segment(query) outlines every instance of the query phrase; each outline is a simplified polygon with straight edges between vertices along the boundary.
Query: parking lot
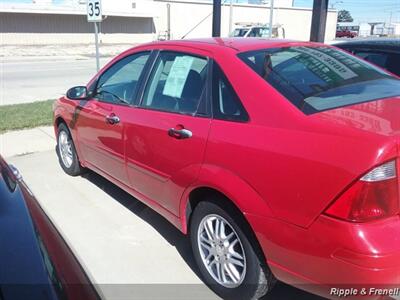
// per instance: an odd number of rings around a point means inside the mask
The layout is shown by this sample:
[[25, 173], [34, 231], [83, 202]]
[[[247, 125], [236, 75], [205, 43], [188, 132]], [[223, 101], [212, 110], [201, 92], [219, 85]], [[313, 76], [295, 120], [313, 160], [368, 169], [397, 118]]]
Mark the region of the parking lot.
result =
[[[90, 172], [80, 177], [70, 177], [63, 172], [59, 165], [54, 151], [55, 140], [51, 137], [51, 127], [46, 127], [36, 132], [35, 142], [25, 137], [34, 135], [31, 130], [9, 133], [0, 137], [0, 141], [2, 153], [6, 153], [8, 162], [14, 164], [20, 171], [45, 211], [61, 233], [104, 299], [218, 299], [205, 285], [199, 278], [188, 239], [162, 217], [140, 202], [97, 174]], [[265, 299], [318, 299], [320, 298], [283, 284], [279, 284]], [[15, 143], [26, 147], [14, 147]]]
[[400, 0], [241, 0], [158, 0], [144, 1], [122, 0], [0, 0], [1, 23], [0, 84], [0, 300], [204, 300], [213, 299], [316, 300], [328, 298], [400, 299], [400, 140]]

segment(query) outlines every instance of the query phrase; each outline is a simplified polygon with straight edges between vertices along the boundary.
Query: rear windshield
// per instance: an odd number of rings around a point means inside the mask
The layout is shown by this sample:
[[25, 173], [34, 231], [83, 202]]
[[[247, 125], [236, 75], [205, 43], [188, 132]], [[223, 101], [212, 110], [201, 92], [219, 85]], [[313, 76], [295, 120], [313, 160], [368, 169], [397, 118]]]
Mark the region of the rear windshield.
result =
[[307, 47], [301, 46], [269, 49], [240, 53], [238, 56], [257, 73], [304, 113], [308, 114], [359, 103], [400, 95], [400, 81], [382, 70], [340, 50], [328, 47]]

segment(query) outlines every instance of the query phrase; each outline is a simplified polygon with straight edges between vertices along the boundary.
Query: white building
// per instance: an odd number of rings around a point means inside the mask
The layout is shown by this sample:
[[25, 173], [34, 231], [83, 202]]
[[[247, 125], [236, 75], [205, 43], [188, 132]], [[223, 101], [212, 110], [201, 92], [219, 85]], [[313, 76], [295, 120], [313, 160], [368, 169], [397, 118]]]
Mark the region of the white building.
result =
[[[100, 24], [101, 38], [102, 43], [139, 43], [153, 40], [167, 33], [169, 24], [171, 38], [178, 39], [182, 38], [209, 37], [211, 33], [212, 13], [212, 2], [205, 0], [102, 0], [104, 21]], [[53, 44], [74, 43], [83, 44], [93, 42], [93, 24], [88, 23], [86, 17], [86, 0], [65, 0], [60, 4], [56, 4], [50, 0], [32, 0], [32, 3], [24, 4], [9, 3], [0, 0], [0, 31], [2, 44]], [[300, 40], [309, 40], [312, 10], [308, 8], [296, 8], [292, 6], [292, 0], [275, 0], [274, 19], [274, 24], [281, 24], [285, 29], [286, 38]], [[221, 30], [222, 36], [228, 36], [230, 19], [233, 24], [241, 22], [268, 23], [270, 11], [268, 1], [258, 0], [247, 0], [249, 3], [233, 3], [231, 9], [229, 0], [223, 0]], [[326, 30], [326, 42], [335, 39], [337, 12], [329, 9]]]
[[376, 26], [375, 26], [373, 34], [375, 35], [382, 36], [399, 36], [400, 34], [400, 23], [385, 23], [387, 22], [379, 24]]

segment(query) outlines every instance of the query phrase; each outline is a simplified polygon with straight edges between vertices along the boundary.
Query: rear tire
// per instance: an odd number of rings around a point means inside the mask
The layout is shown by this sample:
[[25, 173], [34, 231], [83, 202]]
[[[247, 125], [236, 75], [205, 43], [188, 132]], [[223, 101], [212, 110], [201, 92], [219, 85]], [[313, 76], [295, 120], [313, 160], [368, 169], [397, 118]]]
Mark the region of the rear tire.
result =
[[59, 159], [60, 166], [61, 166], [65, 173], [72, 176], [76, 176], [80, 175], [84, 172], [84, 168], [80, 164], [77, 154], [75, 146], [73, 142], [71, 134], [66, 124], [62, 123], [58, 127], [56, 152]]
[[190, 237], [194, 256], [204, 281], [215, 293], [224, 299], [258, 299], [268, 293], [277, 281], [261, 256], [257, 252], [251, 241], [251, 234], [246, 234], [248, 230], [243, 224], [244, 220], [231, 211], [229, 213], [218, 204], [218, 201], [202, 201], [196, 207], [191, 218], [190, 233]]

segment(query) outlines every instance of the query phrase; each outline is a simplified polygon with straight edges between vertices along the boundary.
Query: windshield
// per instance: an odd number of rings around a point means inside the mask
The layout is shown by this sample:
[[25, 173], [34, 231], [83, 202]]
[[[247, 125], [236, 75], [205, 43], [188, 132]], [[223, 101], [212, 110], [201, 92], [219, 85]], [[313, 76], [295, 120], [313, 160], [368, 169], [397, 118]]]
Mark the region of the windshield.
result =
[[260, 28], [260, 36], [263, 37], [268, 37], [269, 35], [269, 28], [263, 27], [264, 28]]
[[249, 34], [249, 37], [268, 37], [269, 33], [269, 29], [264, 27], [256, 27], [252, 28]]
[[400, 95], [400, 81], [382, 70], [340, 50], [328, 47], [309, 47], [301, 46], [297, 47], [278, 48], [254, 51], [238, 54], [241, 59], [264, 79], [301, 110], [307, 114], [363, 102]]
[[235, 29], [233, 33], [233, 37], [244, 37], [249, 30], [248, 28], [244, 29], [246, 28], [238, 28], [236, 29]]

